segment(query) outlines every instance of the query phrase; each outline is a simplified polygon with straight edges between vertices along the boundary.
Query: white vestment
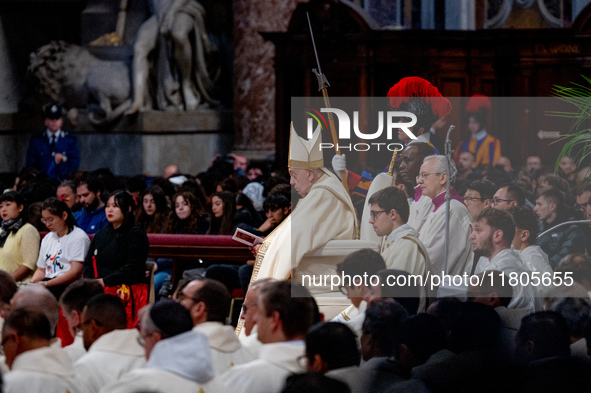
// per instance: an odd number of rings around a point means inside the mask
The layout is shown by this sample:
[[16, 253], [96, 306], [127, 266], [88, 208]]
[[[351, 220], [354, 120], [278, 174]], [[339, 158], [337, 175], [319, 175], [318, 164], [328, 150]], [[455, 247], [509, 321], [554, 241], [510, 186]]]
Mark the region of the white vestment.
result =
[[[312, 295], [339, 293], [337, 288], [331, 288], [331, 279], [321, 282], [322, 278], [337, 274], [336, 265], [342, 258], [309, 258], [301, 264], [304, 254], [322, 247], [332, 240], [352, 240], [358, 237], [357, 220], [350, 196], [336, 176], [324, 168], [324, 173], [311, 187], [307, 195], [299, 201], [296, 207], [288, 217], [266, 237], [258, 250], [250, 282], [269, 277], [281, 280], [293, 279], [305, 285]], [[327, 297], [329, 303], [337, 302], [337, 311], [343, 302], [339, 298]], [[242, 334], [243, 321], [241, 318], [235, 331], [237, 335]], [[309, 277], [303, 280], [304, 275]]]
[[141, 368], [135, 369], [125, 374], [119, 379], [105, 386], [100, 392], [103, 393], [124, 393], [147, 392], [186, 393], [229, 393], [225, 385], [219, 380], [215, 378], [205, 384], [199, 384], [187, 379], [183, 378], [172, 372], [156, 369]]
[[60, 348], [48, 347], [44, 347], [22, 353], [15, 358], [12, 367], [12, 371], [4, 375], [4, 393], [34, 393], [38, 392], [49, 393], [75, 393], [84, 392], [75, 377], [73, 369], [73, 365], [68, 355]]
[[[444, 265], [445, 243], [446, 209], [445, 203], [440, 203], [444, 200], [445, 191], [432, 199], [438, 202], [433, 204], [435, 211], [430, 212], [425, 223], [421, 229], [419, 238], [422, 242], [427, 250], [431, 265], [431, 274], [441, 275], [443, 270], [447, 275], [463, 275], [465, 272], [470, 273], [473, 260], [473, 253], [470, 239], [472, 218], [467, 208], [460, 202], [454, 199], [450, 200], [449, 231], [449, 248], [447, 269]], [[452, 189], [452, 194], [456, 191]]]
[[100, 337], [91, 345], [87, 353], [78, 360], [74, 365], [76, 376], [79, 380], [83, 382], [86, 388], [88, 393], [97, 393], [104, 385], [116, 380], [129, 371], [145, 365], [145, 353], [144, 349], [138, 342], [139, 333], [137, 329], [122, 329], [112, 331]]
[[254, 359], [259, 358], [260, 350], [264, 344], [261, 343], [258, 339], [257, 324], [252, 329], [249, 336], [244, 335], [244, 329], [242, 334], [238, 337], [243, 347], [247, 348], [251, 352]]
[[[526, 268], [518, 253], [514, 249], [508, 248], [496, 254], [490, 261], [484, 257], [480, 258], [475, 270], [475, 274], [487, 271], [495, 270], [503, 273], [507, 276], [504, 285], [507, 286], [513, 283], [518, 285], [512, 285], [513, 291], [513, 297], [507, 308], [520, 308], [525, 309], [530, 313], [534, 313], [539, 307], [537, 300], [537, 292], [535, 287], [531, 285], [531, 281], [526, 277], [522, 277], [521, 274], [531, 276], [531, 271]], [[515, 273], [517, 281], [513, 280], [510, 283], [511, 273]], [[502, 285], [503, 283], [494, 282], [494, 285]], [[520, 283], [529, 284], [524, 286]]]
[[430, 265], [429, 257], [424, 245], [419, 239], [419, 233], [408, 224], [404, 224], [390, 233], [386, 239], [382, 248], [381, 254], [386, 264], [386, 269], [392, 269], [401, 270], [414, 275], [424, 275], [425, 271]]
[[266, 344], [261, 348], [259, 359], [242, 365], [236, 366], [223, 374], [220, 378], [232, 393], [276, 393], [281, 391], [285, 383], [286, 378], [292, 374], [306, 371], [298, 365], [297, 358], [305, 354], [305, 345], [303, 341], [292, 341], [290, 342], [285, 342]]
[[[0, 354], [0, 371], [1, 375], [5, 375], [9, 370], [8, 366], [6, 364], [6, 360], [4, 354]], [[4, 322], [4, 320], [0, 315], [0, 332], [2, 331]]]
[[[404, 224], [393, 231], [389, 234], [384, 243], [381, 254], [386, 264], [387, 269], [394, 269], [404, 271], [414, 276], [420, 276], [425, 278], [427, 270], [432, 271], [432, 269], [428, 253], [424, 245], [419, 238], [419, 233], [408, 224]], [[419, 291], [420, 301], [418, 311], [424, 311], [426, 304], [426, 294], [425, 287], [421, 286]]]
[[520, 251], [517, 251], [520, 255], [526, 267], [532, 272], [549, 273], [552, 275], [553, 271], [550, 265], [549, 259], [547, 254], [540, 247], [536, 245], [532, 245]]
[[210, 352], [208, 346], [207, 338], [202, 334], [194, 331], [190, 331], [159, 341], [154, 347], [145, 368], [138, 368], [130, 371], [117, 380], [112, 382], [101, 388], [100, 393], [133, 393], [141, 391], [154, 391], [170, 393], [227, 393], [226, 387], [218, 379], [214, 378]]
[[[285, 280], [291, 277], [292, 268], [295, 269], [294, 278], [301, 278], [303, 274], [316, 275], [327, 275], [336, 274], [336, 264], [330, 263], [333, 259], [327, 258], [327, 264], [312, 264], [300, 265], [304, 254], [321, 247], [331, 240], [348, 240], [357, 238], [357, 223], [354, 209], [350, 197], [337, 177], [323, 168], [325, 172], [317, 182], [313, 184], [307, 195], [301, 199], [293, 211], [265, 240], [259, 249], [251, 278], [251, 282], [268, 277]], [[313, 292], [320, 293], [331, 292], [330, 283], [326, 286], [315, 286], [309, 289]]]
[[74, 363], [86, 353], [86, 349], [84, 347], [82, 332], [80, 331], [75, 335], [73, 343], [63, 348], [63, 349], [68, 355], [72, 361]]
[[218, 376], [236, 365], [247, 363], [255, 359], [251, 351], [242, 346], [236, 335], [232, 326], [227, 326], [223, 325], [219, 322], [207, 322], [196, 325], [192, 330], [202, 333], [207, 337], [211, 351], [213, 367], [215, 376]]
[[352, 304], [331, 320], [333, 322], [339, 322], [344, 324], [348, 326], [353, 332], [356, 336], [356, 341], [360, 347], [360, 338], [362, 334], [362, 326], [365, 319], [365, 312], [367, 308], [367, 303], [364, 299], [360, 304], [358, 308]]

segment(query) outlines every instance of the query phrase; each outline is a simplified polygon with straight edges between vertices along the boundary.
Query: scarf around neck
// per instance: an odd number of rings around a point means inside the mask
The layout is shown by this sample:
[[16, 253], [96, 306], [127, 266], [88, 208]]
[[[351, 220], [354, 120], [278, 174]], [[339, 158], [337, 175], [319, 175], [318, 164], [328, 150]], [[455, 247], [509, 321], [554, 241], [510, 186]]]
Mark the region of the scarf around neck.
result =
[[3, 247], [8, 237], [11, 233], [16, 233], [25, 223], [24, 217], [20, 217], [15, 219], [4, 221], [2, 222], [1, 227], [2, 231], [0, 231], [0, 247]]

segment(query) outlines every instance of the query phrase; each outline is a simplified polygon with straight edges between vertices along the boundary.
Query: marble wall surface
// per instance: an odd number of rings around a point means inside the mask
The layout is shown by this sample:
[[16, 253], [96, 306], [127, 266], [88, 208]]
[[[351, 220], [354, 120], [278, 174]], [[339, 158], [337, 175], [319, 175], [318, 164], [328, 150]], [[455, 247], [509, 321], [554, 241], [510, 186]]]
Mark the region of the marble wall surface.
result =
[[235, 150], [259, 150], [273, 151], [275, 147], [275, 92], [274, 47], [272, 43], [264, 41], [259, 32], [272, 31], [286, 31], [292, 14], [299, 0], [234, 0], [233, 5], [234, 31], [234, 96]]
[[[4, 114], [15, 112], [17, 109], [17, 88], [14, 75], [14, 72], [1, 19], [0, 20], [0, 85], [3, 89], [0, 89], [0, 129], [6, 128], [2, 124], [11, 121], [10, 116], [1, 116]], [[0, 135], [0, 172], [7, 172], [12, 163], [15, 159], [16, 146], [19, 142], [15, 136], [5, 135]]]
[[0, 86], [3, 86], [0, 90], [0, 113], [11, 113], [17, 111], [17, 102], [15, 98], [17, 95], [17, 89], [16, 80], [6, 37], [2, 24], [2, 20], [0, 18]]
[[225, 154], [230, 152], [233, 137], [231, 134], [215, 133], [199, 133], [197, 134], [178, 134], [142, 135], [143, 165], [144, 173], [150, 174], [155, 176], [162, 175], [166, 166], [173, 164], [177, 164], [180, 173], [187, 173], [196, 174], [207, 170], [212, 161], [214, 155], [217, 153]]

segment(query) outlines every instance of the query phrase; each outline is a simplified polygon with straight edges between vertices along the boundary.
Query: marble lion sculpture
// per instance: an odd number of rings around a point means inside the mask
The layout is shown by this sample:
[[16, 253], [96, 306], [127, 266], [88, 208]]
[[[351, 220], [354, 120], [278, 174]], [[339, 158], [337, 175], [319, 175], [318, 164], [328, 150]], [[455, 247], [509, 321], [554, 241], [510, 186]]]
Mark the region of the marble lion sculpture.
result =
[[65, 108], [89, 108], [89, 121], [95, 126], [106, 126], [118, 119], [131, 107], [131, 93], [130, 70], [126, 63], [119, 61], [107, 61], [99, 59], [83, 47], [61, 41], [53, 41], [41, 47], [30, 55], [29, 73], [36, 82], [36, 90], [39, 95], [52, 101], [61, 103]]

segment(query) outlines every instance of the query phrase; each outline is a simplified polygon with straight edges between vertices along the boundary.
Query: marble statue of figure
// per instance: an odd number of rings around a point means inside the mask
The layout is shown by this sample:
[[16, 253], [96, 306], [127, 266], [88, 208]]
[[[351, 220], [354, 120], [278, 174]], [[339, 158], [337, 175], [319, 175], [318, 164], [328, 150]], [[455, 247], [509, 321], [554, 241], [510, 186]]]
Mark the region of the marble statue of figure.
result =
[[[210, 59], [215, 53], [215, 49], [207, 34], [204, 21], [205, 11], [202, 5], [197, 0], [150, 0], [153, 15], [143, 23], [138, 32], [134, 45], [133, 76], [133, 105], [125, 114], [131, 114], [150, 108], [154, 102], [159, 110], [192, 110], [202, 105], [214, 105], [218, 103], [211, 97], [215, 78]], [[148, 57], [155, 50], [157, 61], [155, 67], [157, 83], [154, 90], [149, 88], [150, 68]], [[150, 98], [150, 91], [154, 91], [156, 97]]]
[[53, 41], [41, 47], [31, 54], [28, 70], [28, 77], [35, 92], [45, 101], [57, 102], [69, 109], [74, 108], [89, 108], [89, 121], [95, 126], [107, 126], [121, 117], [125, 111], [131, 107], [131, 89], [128, 66], [123, 61], [108, 61], [99, 59], [91, 54], [86, 48], [61, 41]]

